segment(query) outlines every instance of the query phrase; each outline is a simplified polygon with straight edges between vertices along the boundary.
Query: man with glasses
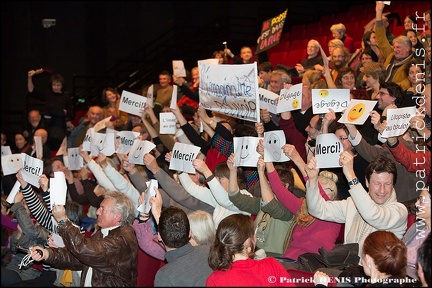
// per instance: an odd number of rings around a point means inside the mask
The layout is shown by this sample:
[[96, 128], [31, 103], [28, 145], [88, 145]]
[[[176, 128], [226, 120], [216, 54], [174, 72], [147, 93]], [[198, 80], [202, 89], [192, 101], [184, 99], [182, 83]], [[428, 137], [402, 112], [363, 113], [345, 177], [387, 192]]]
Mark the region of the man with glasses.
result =
[[377, 108], [382, 111], [384, 111], [388, 106], [393, 105], [399, 107], [401, 103], [404, 96], [403, 92], [400, 86], [392, 82], [382, 82], [384, 83], [380, 83], [380, 88], [375, 99], [375, 100], [379, 101], [377, 103]]
[[336, 47], [332, 52], [331, 57], [331, 61], [333, 64], [333, 68], [330, 73], [331, 73], [334, 82], [336, 79], [340, 69], [347, 66], [348, 65], [349, 57], [349, 53], [346, 47]]

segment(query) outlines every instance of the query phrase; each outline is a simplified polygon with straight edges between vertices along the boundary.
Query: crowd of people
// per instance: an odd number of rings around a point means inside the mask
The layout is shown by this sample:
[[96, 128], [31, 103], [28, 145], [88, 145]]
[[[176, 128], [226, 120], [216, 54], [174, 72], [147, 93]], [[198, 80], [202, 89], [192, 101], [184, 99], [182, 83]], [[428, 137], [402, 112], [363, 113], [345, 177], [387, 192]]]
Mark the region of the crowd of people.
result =
[[[34, 87], [32, 78], [43, 71], [28, 70], [28, 95], [45, 101], [44, 111], [30, 109], [27, 122], [15, 136], [12, 146], [2, 133], [2, 157], [7, 155], [3, 147], [10, 146], [12, 154], [25, 154], [43, 160], [44, 168], [37, 187], [25, 181], [22, 167], [13, 174], [2, 175], [2, 287], [140, 286], [139, 278], [148, 272], [138, 264], [139, 251], [163, 262], [154, 277], [154, 286], [296, 286], [298, 274], [318, 286], [334, 286], [341, 281], [348, 286], [431, 286], [431, 236], [430, 149], [431, 145], [430, 10], [424, 12], [425, 31], [418, 33], [412, 26], [416, 18], [410, 15], [405, 18], [406, 30], [400, 35], [390, 35], [383, 2], [376, 1], [374, 24], [363, 34], [361, 50], [354, 50], [354, 42], [341, 22], [331, 26], [332, 40], [328, 42], [330, 55], [322, 55], [319, 42], [310, 38], [305, 51], [307, 58], [293, 67], [267, 61], [257, 63], [258, 86], [278, 95], [292, 86], [294, 78], [303, 85], [301, 109], [274, 114], [265, 109], [259, 111], [260, 121], [255, 123], [205, 109], [200, 104], [198, 67], [192, 67], [185, 78], [163, 70], [158, 75], [159, 82], [153, 84], [153, 105], [144, 107], [139, 116], [120, 110], [121, 93], [111, 86], [103, 90], [98, 104], [92, 105], [81, 119], [73, 124], [73, 108], [70, 96], [62, 92], [64, 80], [58, 73], [51, 76], [51, 90], [45, 93]], [[344, 112], [313, 114], [312, 89], [349, 89], [350, 99], [373, 100], [377, 102], [365, 123], [360, 125], [338, 123]], [[91, 130], [103, 134], [115, 131], [135, 131], [137, 140], [153, 142], [155, 148], [144, 154], [140, 165], [130, 159], [128, 153], [90, 153], [83, 145]], [[280, 149], [290, 160], [285, 162], [264, 162], [266, 144], [261, 138], [254, 149], [260, 155], [255, 167], [235, 166], [234, 139], [241, 137], [263, 137], [264, 132], [283, 131], [286, 142]], [[318, 168], [315, 147], [318, 135], [335, 134], [343, 148], [338, 158], [339, 168]], [[383, 138], [382, 133], [386, 128], [388, 110], [414, 106], [417, 111], [404, 135]], [[191, 162], [196, 174], [170, 169], [174, 145], [179, 142], [200, 147], [200, 154]], [[229, 48], [212, 53], [220, 65], [241, 65], [257, 62], [250, 47], [244, 46], [237, 57]], [[65, 175], [66, 205], [53, 204], [52, 177], [61, 171]], [[63, 154], [55, 153], [64, 148], [76, 148], [85, 165], [79, 169], [71, 169]], [[170, 111], [176, 118], [176, 133], [160, 134], [161, 114]], [[177, 104], [170, 108], [174, 85], [178, 86]], [[35, 136], [41, 138], [43, 153], [37, 153]], [[146, 86], [136, 93], [146, 96], [150, 86]], [[147, 203], [150, 211], [137, 209]], [[12, 200], [7, 195], [18, 189]], [[157, 180], [158, 185], [153, 186], [151, 180]]]

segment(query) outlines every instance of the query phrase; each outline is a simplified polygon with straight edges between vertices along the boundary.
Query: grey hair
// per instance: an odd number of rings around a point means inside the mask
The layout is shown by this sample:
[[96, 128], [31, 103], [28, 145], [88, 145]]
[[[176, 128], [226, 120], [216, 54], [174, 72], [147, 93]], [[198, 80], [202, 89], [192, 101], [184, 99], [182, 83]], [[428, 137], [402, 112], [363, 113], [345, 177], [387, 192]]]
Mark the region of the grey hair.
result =
[[192, 238], [198, 245], [212, 245], [214, 241], [215, 237], [216, 230], [213, 219], [211, 214], [205, 211], [201, 210], [197, 210], [191, 212], [187, 214], [189, 220]]
[[134, 204], [132, 200], [128, 196], [121, 192], [117, 191], [109, 191], [104, 194], [104, 199], [113, 199], [114, 201], [111, 208], [113, 213], [117, 213], [122, 215], [120, 222], [121, 225], [124, 226], [132, 225], [133, 222], [135, 218], [135, 211], [136, 209]]

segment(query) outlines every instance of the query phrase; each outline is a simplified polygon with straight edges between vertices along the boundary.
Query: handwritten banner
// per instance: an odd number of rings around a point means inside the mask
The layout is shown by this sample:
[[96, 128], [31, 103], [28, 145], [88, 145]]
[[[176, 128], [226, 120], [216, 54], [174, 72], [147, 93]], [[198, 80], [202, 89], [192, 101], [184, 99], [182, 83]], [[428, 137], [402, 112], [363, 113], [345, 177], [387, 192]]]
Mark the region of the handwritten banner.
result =
[[255, 53], [257, 54], [277, 45], [279, 42], [281, 37], [284, 24], [287, 15], [288, 9], [282, 13], [277, 16], [267, 20], [263, 22], [260, 36], [258, 42], [257, 48]]
[[260, 122], [258, 83], [257, 63], [237, 65], [213, 65], [198, 61], [200, 77], [199, 93], [200, 97], [200, 105], [205, 109], [210, 110], [236, 118], [254, 122]]
[[336, 112], [341, 112], [349, 106], [350, 100], [350, 89], [312, 89], [312, 100], [313, 114], [324, 114], [329, 112], [329, 108], [333, 109], [335, 113]]

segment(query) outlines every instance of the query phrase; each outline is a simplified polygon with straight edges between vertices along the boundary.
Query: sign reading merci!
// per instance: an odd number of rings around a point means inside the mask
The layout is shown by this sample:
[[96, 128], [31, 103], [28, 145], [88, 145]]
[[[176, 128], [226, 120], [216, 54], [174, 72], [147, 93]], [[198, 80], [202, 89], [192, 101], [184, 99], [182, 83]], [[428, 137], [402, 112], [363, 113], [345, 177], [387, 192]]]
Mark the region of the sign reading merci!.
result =
[[142, 114], [141, 110], [145, 108], [145, 105], [147, 101], [147, 97], [146, 97], [123, 90], [120, 100], [119, 110], [122, 111], [135, 115], [140, 116], [140, 118]]

